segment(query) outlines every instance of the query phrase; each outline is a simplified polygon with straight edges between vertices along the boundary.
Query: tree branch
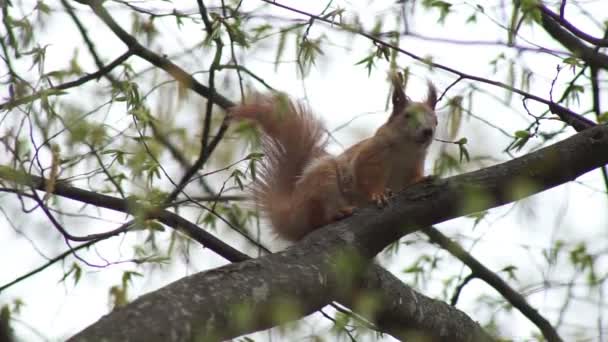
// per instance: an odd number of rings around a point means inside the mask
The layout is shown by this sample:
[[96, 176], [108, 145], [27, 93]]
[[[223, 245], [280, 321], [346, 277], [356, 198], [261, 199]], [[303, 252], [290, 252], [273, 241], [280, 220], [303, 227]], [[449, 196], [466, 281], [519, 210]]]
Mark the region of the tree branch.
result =
[[597, 46], [602, 47], [608, 47], [608, 39], [602, 38], [597, 38], [590, 35], [582, 31], [565, 19], [563, 16], [553, 12], [548, 8], [544, 5], [540, 4], [539, 8], [542, 14], [550, 17], [577, 37]]
[[[113, 18], [102, 5], [102, 1], [98, 0], [75, 0], [83, 4], [89, 5], [92, 10], [129, 49], [134, 54], [144, 59], [154, 65], [164, 70], [177, 80], [183, 86], [191, 89], [208, 100], [208, 107], [207, 118], [210, 118], [210, 111], [212, 104], [216, 104], [222, 108], [227, 109], [235, 105], [233, 102], [216, 92], [212, 84], [208, 87], [198, 82], [189, 74], [181, 68], [166, 58], [154, 53], [139, 43], [133, 36], [129, 34], [115, 22]], [[167, 198], [167, 202], [174, 200], [187, 184], [192, 177], [206, 162], [223, 137], [229, 127], [230, 120], [228, 116], [225, 116], [213, 140], [207, 145], [205, 140], [210, 126], [210, 120], [206, 120], [203, 136], [203, 144], [200, 155], [191, 168], [187, 170], [176, 187]], [[219, 65], [219, 60], [215, 63]]]
[[[550, 107], [551, 112], [559, 116], [561, 120], [572, 126], [579, 132], [587, 128], [595, 126], [594, 122], [564, 107], [559, 104], [524, 91], [507, 84], [489, 79], [465, 73], [448, 66], [430, 61], [425, 58], [403, 49], [398, 46], [385, 42], [372, 34], [337, 23], [327, 17], [318, 16], [310, 13], [269, 0], [261, 0], [269, 4], [282, 8], [292, 12], [307, 16], [330, 25], [339, 27], [343, 30], [357, 34], [370, 40], [382, 46], [399, 52], [415, 60], [425, 64], [431, 67], [443, 70], [455, 75], [462, 79], [466, 79], [492, 85], [500, 88], [505, 89], [529, 99], [542, 103]], [[604, 56], [606, 57], [608, 62], [608, 56]], [[608, 65], [604, 62], [604, 66]]]
[[97, 79], [106, 74], [121, 64], [134, 54], [129, 50], [118, 57], [113, 61], [95, 72], [84, 76], [75, 80], [68, 82], [46, 89], [42, 90], [30, 95], [8, 101], [0, 104], [0, 110], [10, 109], [17, 106], [33, 101], [44, 96], [48, 96], [61, 94], [63, 90], [76, 87], [92, 80]]
[[[368, 267], [360, 282], [356, 284], [355, 289], [345, 295], [339, 292], [337, 300], [342, 304], [351, 308], [359, 308], [357, 312], [376, 324], [379, 329], [403, 341], [443, 341], [447, 342], [456, 341], [495, 341], [478, 324], [473, 322], [467, 315], [453, 306], [438, 300], [434, 300], [417, 292], [380, 266], [373, 264]], [[367, 297], [376, 300], [374, 304], [376, 310], [361, 310], [361, 305]]]
[[[430, 299], [410, 288], [380, 266], [372, 265], [366, 274], [358, 283], [357, 291], [353, 290], [358, 296], [343, 295], [339, 300], [345, 305], [356, 308], [362, 293], [370, 293], [378, 297], [383, 303], [374, 314], [378, 317], [377, 322], [378, 327], [384, 331], [397, 337], [405, 335], [415, 328], [424, 331], [450, 331], [456, 339], [450, 338], [446, 341], [467, 341], [466, 336], [484, 336], [482, 330], [463, 313], [442, 302]], [[164, 211], [157, 215], [160, 221], [175, 229], [183, 230], [195, 240], [227, 259], [233, 262], [248, 260], [248, 256], [217, 240], [208, 233], [186, 220], [170, 212]], [[127, 201], [119, 198], [96, 193], [70, 186], [62, 181], [57, 181], [53, 188], [53, 194], [96, 206], [119, 211], [129, 213], [129, 206]], [[31, 186], [41, 191], [49, 190], [45, 180], [39, 177], [23, 174], [6, 167], [0, 167], [0, 179], [21, 185]], [[1, 287], [0, 292], [22, 280], [44, 269], [53, 263], [56, 259], [28, 273]], [[98, 238], [75, 248], [80, 249], [101, 240]], [[361, 314], [371, 319], [375, 318], [363, 311]], [[73, 251], [67, 251], [57, 258], [62, 258]], [[436, 315], [427, 315], [429, 311], [433, 311]], [[490, 341], [485, 338], [473, 341]], [[398, 297], [402, 301], [395, 301]], [[118, 232], [112, 231], [117, 234], [125, 231]], [[458, 339], [461, 334], [463, 339]]]
[[[95, 44], [92, 42], [86, 29], [80, 20], [75, 14], [73, 9], [69, 3], [65, 0], [60, 0], [65, 9], [68, 14], [76, 26], [82, 37], [98, 69], [103, 69], [103, 64], [96, 50]], [[109, 72], [103, 75], [109, 80], [111, 84], [116, 84], [116, 79]]]
[[134, 54], [149, 62], [155, 66], [167, 72], [185, 87], [191, 89], [200, 95], [208, 99], [212, 99], [219, 106], [224, 109], [234, 106], [233, 102], [215, 91], [210, 89], [199, 82], [188, 73], [168, 59], [153, 52], [142, 45], [138, 41], [115, 22], [113, 18], [102, 5], [102, 1], [98, 0], [74, 0], [89, 6], [93, 11], [110, 29]]
[[566, 48], [574, 55], [582, 59], [591, 66], [597, 68], [608, 69], [608, 56], [599, 52], [595, 49], [584, 44], [581, 40], [564, 29], [560, 25], [553, 17], [546, 13], [546, 12], [541, 5], [541, 8], [542, 27], [556, 40]]
[[[156, 219], [165, 224], [181, 231], [202, 245], [212, 250], [229, 261], [236, 262], [249, 259], [248, 256], [231, 247], [199, 227], [178, 215], [166, 210], [155, 209], [143, 214], [146, 219]], [[127, 200], [115, 197], [93, 192], [71, 186], [63, 181], [57, 180], [52, 188], [53, 194], [70, 199], [104, 208], [131, 214], [138, 208]], [[26, 174], [5, 166], [0, 166], [0, 178], [6, 181], [13, 182], [21, 186], [25, 185], [41, 191], [47, 191], [50, 187], [46, 186], [48, 181], [40, 177]], [[95, 234], [91, 239], [105, 238], [116, 235], [127, 231], [124, 229], [109, 232], [105, 234]]]
[[[73, 337], [68, 341], [125, 340], [135, 338], [147, 341], [187, 341], [191, 340], [212, 341], [229, 339], [242, 334], [272, 327], [283, 322], [307, 315], [330, 303], [334, 297], [348, 298], [344, 302], [356, 302], [356, 298], [352, 298], [345, 292], [343, 276], [335, 272], [339, 267], [334, 248], [336, 240], [310, 239], [293, 248], [265, 257], [223, 267], [189, 276], [171, 284], [158, 291], [142, 296], [126, 307], [114, 311], [89, 328]], [[403, 330], [412, 327], [419, 331], [422, 327], [414, 327], [418, 322], [427, 322], [428, 326], [439, 329], [427, 332], [443, 341], [492, 341], [481, 330], [478, 325], [463, 313], [454, 308], [416, 293], [408, 293], [408, 289], [388, 293], [397, 295], [390, 300], [393, 315], [384, 318], [404, 317], [397, 314], [403, 314], [411, 320], [393, 322], [392, 326], [397, 332], [394, 336], [403, 336]], [[370, 282], [370, 288], [379, 288], [385, 279], [378, 274], [375, 282]], [[461, 338], [451, 330], [457, 324], [461, 325], [457, 331], [464, 333], [465, 337]], [[285, 317], [286, 311], [292, 315]]]
[[438, 245], [468, 266], [476, 277], [484, 281], [496, 290], [512, 305], [540, 329], [544, 337], [550, 342], [561, 342], [562, 340], [550, 323], [531, 306], [522, 295], [509, 286], [502, 278], [486, 267], [465, 250], [456, 242], [450, 239], [434, 227], [427, 227], [422, 230], [430, 239], [430, 241]]
[[[345, 255], [357, 255], [364, 265], [385, 247], [405, 235], [421, 228], [460, 216], [502, 205], [551, 188], [575, 179], [583, 174], [608, 163], [608, 125], [588, 129], [562, 141], [519, 158], [494, 166], [442, 180], [413, 185], [395, 196], [386, 208], [367, 207], [360, 210], [351, 217], [311, 233], [295, 246], [282, 252], [196, 274], [141, 297], [125, 307], [114, 311], [72, 338], [71, 341], [144, 339], [150, 341], [165, 340], [169, 337], [185, 340], [197, 338], [225, 339], [273, 326], [279, 323], [267, 314], [275, 312], [277, 303], [293, 303], [295, 309], [289, 319], [293, 320], [304, 316], [345, 295], [345, 275], [340, 271], [339, 260]], [[235, 325], [236, 317], [243, 317], [243, 309], [250, 320]], [[450, 338], [448, 330], [433, 331], [445, 339]], [[466, 201], [476, 195], [483, 195], [484, 201]], [[403, 303], [405, 308], [417, 303]]]

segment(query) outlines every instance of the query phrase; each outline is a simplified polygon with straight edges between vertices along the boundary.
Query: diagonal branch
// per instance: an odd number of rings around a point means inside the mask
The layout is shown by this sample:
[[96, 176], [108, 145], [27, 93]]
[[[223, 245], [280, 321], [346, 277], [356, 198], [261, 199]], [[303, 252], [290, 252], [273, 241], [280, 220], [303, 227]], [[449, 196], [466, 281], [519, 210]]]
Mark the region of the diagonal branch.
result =
[[575, 56], [579, 57], [591, 66], [597, 68], [608, 69], [608, 56], [599, 52], [595, 49], [586, 45], [578, 38], [563, 28], [558, 21], [544, 11], [541, 6], [541, 23], [543, 28], [556, 40], [571, 52]]
[[[227, 109], [235, 105], [233, 102], [215, 91], [213, 85], [207, 87], [197, 81], [188, 73], [168, 59], [153, 52], [142, 45], [131, 35], [124, 30], [113, 18], [102, 5], [102, 1], [98, 0], [76, 0], [79, 2], [90, 6], [93, 11], [128, 48], [136, 55], [167, 72], [185, 87], [191, 89], [208, 100], [208, 109], [213, 104], [218, 104], [222, 109]], [[201, 153], [191, 168], [187, 170], [176, 187], [168, 196], [166, 202], [170, 202], [174, 200], [184, 188], [192, 177], [207, 161], [229, 128], [230, 121], [228, 116], [225, 116], [213, 140], [207, 146], [205, 138], [209, 133], [203, 133], [203, 140], [204, 144], [201, 148]], [[206, 122], [205, 131], [209, 128], [211, 122]], [[209, 117], [209, 110], [207, 117]]]
[[434, 227], [427, 227], [421, 231], [426, 234], [432, 242], [438, 245], [468, 266], [476, 277], [483, 280], [497, 291], [512, 305], [516, 308], [533, 323], [540, 329], [544, 337], [550, 342], [561, 342], [562, 340], [554, 327], [527, 302], [523, 296], [512, 288], [499, 276], [486, 267], [465, 250], [456, 242], [446, 236]]
[[185, 87], [191, 89], [200, 95], [208, 99], [212, 99], [219, 106], [224, 109], [234, 106], [234, 103], [214, 90], [210, 89], [199, 82], [188, 73], [168, 59], [153, 52], [142, 45], [131, 35], [118, 25], [113, 18], [102, 5], [102, 1], [98, 0], [75, 0], [81, 3], [89, 6], [93, 11], [110, 29], [133, 53], [157, 67], [167, 72]]
[[[82, 37], [98, 69], [103, 69], [103, 64], [96, 49], [95, 44], [91, 40], [89, 35], [86, 29], [78, 17], [69, 3], [65, 0], [60, 0], [65, 9], [68, 14], [76, 26]], [[113, 84], [117, 82], [115, 78], [114, 78], [109, 72], [103, 75]]]
[[75, 80], [68, 82], [46, 89], [42, 90], [30, 95], [8, 101], [0, 104], [0, 110], [10, 109], [17, 106], [31, 102], [42, 97], [61, 94], [63, 90], [76, 87], [92, 80], [97, 79], [105, 75], [124, 62], [133, 55], [133, 52], [129, 50], [118, 57], [113, 61], [95, 72], [84, 76]]
[[[380, 39], [375, 35], [338, 23], [326, 16], [319, 16], [269, 0], [261, 0], [269, 4], [282, 8], [292, 12], [307, 16], [330, 25], [339, 27], [343, 30], [357, 34], [370, 40], [379, 45], [399, 52], [415, 60], [423, 63], [431, 67], [443, 70], [455, 75], [462, 79], [466, 79], [492, 85], [500, 88], [505, 89], [529, 99], [542, 103], [550, 107], [551, 112], [559, 116], [561, 120], [569, 124], [579, 132], [587, 128], [595, 126], [594, 122], [571, 110], [556, 103], [501, 82], [465, 73], [448, 66], [430, 61], [423, 57], [403, 49], [396, 45], [388, 43]], [[604, 66], [608, 64], [604, 62]]]
[[[166, 210], [160, 210], [156, 209], [143, 214], [146, 219], [156, 219], [165, 224], [181, 231], [202, 245], [212, 250], [229, 261], [235, 262], [247, 260], [248, 256], [233, 248], [189, 221], [176, 214]], [[86, 190], [71, 186], [63, 181], [57, 180], [52, 188], [53, 194], [70, 199], [108, 209], [136, 215], [141, 213], [133, 213], [138, 209], [137, 206], [127, 200]], [[46, 185], [48, 181], [43, 178], [32, 175], [25, 174], [5, 166], [0, 166], [0, 179], [6, 181], [13, 182], [21, 186], [29, 186], [40, 191], [46, 191], [51, 188]], [[94, 235], [90, 236], [90, 240], [110, 237], [127, 231], [127, 229], [122, 229]]]
[[608, 39], [604, 38], [597, 38], [590, 35], [586, 33], [579, 29], [568, 21], [562, 16], [558, 14], [553, 12], [548, 8], [544, 5], [540, 4], [538, 7], [543, 15], [548, 16], [565, 28], [577, 37], [597, 46], [602, 47], [608, 47]]
[[[461, 339], [457, 338], [453, 341], [468, 341], [464, 337], [471, 335], [485, 336], [482, 330], [462, 312], [442, 302], [431, 299], [417, 292], [403, 283], [389, 272], [377, 265], [372, 265], [359, 282], [356, 292], [364, 291], [376, 295], [383, 304], [373, 317], [364, 311], [360, 313], [371, 319], [376, 319], [379, 328], [394, 336], [401, 336], [404, 332], [403, 328], [431, 331], [439, 327], [444, 331], [451, 331], [456, 336], [465, 336]], [[195, 240], [232, 262], [248, 260], [248, 256], [239, 252], [188, 221], [170, 212], [164, 211], [158, 214], [158, 220], [175, 229], [182, 230]], [[129, 213], [129, 205], [126, 200], [73, 187], [58, 180], [53, 188], [53, 194], [63, 197], [104, 208]], [[46, 180], [39, 177], [18, 173], [6, 167], [0, 167], [0, 179], [15, 183], [21, 186], [31, 186], [43, 192], [50, 188], [46, 186]], [[73, 251], [70, 250], [49, 262], [0, 287], [0, 292], [28, 277], [44, 269]], [[343, 295], [339, 300], [350, 307], [356, 308], [358, 297]], [[112, 235], [96, 234], [96, 239], [74, 248], [74, 250], [86, 247]], [[421, 313], [430, 309], [438, 315], [425, 315]], [[127, 230], [117, 230], [110, 232], [116, 235]], [[394, 322], [408, 322], [406, 326]], [[443, 317], [447, 319], [439, 320], [435, 317]], [[412, 312], [412, 305], [417, 309]]]

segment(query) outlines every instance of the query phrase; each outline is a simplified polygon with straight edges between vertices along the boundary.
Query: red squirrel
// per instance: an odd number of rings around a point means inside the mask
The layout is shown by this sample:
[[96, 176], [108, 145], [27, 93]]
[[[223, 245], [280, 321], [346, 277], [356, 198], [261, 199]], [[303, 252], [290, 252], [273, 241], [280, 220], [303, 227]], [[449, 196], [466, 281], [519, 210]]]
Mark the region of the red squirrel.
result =
[[437, 124], [435, 109], [437, 93], [433, 85], [429, 82], [427, 99], [422, 102], [413, 102], [404, 93], [402, 76], [397, 74], [392, 77], [393, 90], [392, 99], [392, 112], [388, 120], [372, 136], [352, 146], [337, 157], [326, 152], [328, 134], [322, 123], [305, 105], [291, 101], [283, 94], [257, 95], [250, 101], [232, 108], [229, 113], [233, 118], [254, 120], [262, 129], [262, 148], [265, 155], [253, 186], [254, 197], [263, 213], [268, 217], [275, 233], [285, 240], [296, 241], [317, 228], [350, 215], [355, 208], [374, 202], [380, 206], [384, 205], [391, 190], [397, 191], [423, 179], [424, 164], [428, 146], [432, 142]]

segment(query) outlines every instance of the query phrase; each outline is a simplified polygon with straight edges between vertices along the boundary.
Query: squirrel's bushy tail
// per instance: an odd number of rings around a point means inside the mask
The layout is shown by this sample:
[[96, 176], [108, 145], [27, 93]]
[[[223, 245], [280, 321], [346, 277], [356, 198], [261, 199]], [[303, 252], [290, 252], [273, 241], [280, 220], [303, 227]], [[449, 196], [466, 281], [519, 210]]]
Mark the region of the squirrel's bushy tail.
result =
[[327, 134], [322, 122], [317, 119], [305, 105], [291, 101], [287, 96], [280, 94], [258, 95], [249, 101], [231, 109], [230, 114], [234, 118], [254, 120], [263, 128], [262, 147], [265, 157], [260, 166], [257, 179], [254, 183], [254, 197], [260, 208], [270, 220], [274, 230], [280, 237], [290, 240], [296, 240], [302, 237], [302, 229], [311, 230], [305, 217], [309, 216], [308, 211], [312, 209], [297, 205], [300, 201], [294, 199], [297, 184], [305, 169], [311, 162], [326, 155]]

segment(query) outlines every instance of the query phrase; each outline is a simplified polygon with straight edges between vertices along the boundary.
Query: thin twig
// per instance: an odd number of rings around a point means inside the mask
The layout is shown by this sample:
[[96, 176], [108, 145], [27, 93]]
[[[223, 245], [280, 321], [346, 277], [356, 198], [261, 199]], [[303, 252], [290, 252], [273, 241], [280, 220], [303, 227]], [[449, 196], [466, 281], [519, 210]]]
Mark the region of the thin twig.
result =
[[[71, 5], [65, 0], [61, 0], [61, 2], [69, 16], [77, 27], [78, 30], [83, 38], [88, 49], [98, 69], [103, 69], [103, 63], [100, 58], [96, 50], [95, 44], [91, 40], [86, 29], [78, 17], [75, 13]], [[105, 77], [113, 84], [117, 82], [115, 78], [109, 72], [102, 75]]]
[[128, 50], [106, 66], [93, 73], [84, 76], [73, 81], [68, 82], [52, 87], [39, 91], [33, 94], [29, 95], [0, 104], [0, 111], [3, 110], [12, 108], [23, 104], [31, 102], [42, 97], [63, 94], [62, 90], [64, 90], [82, 85], [83, 84], [92, 80], [98, 79], [121, 64], [134, 54], [132, 51]]
[[559, 116], [561, 119], [574, 127], [578, 131], [595, 126], [594, 122], [558, 104], [501, 82], [465, 73], [439, 63], [434, 62], [387, 42], [383, 41], [372, 34], [337, 23], [324, 17], [319, 16], [269, 0], [260, 0], [269, 4], [324, 22], [328, 24], [340, 27], [345, 30], [362, 36], [382, 46], [395, 50], [429, 66], [443, 70], [456, 75], [462, 78], [488, 84], [508, 90], [517, 94], [544, 104], [549, 106], [552, 112]]

